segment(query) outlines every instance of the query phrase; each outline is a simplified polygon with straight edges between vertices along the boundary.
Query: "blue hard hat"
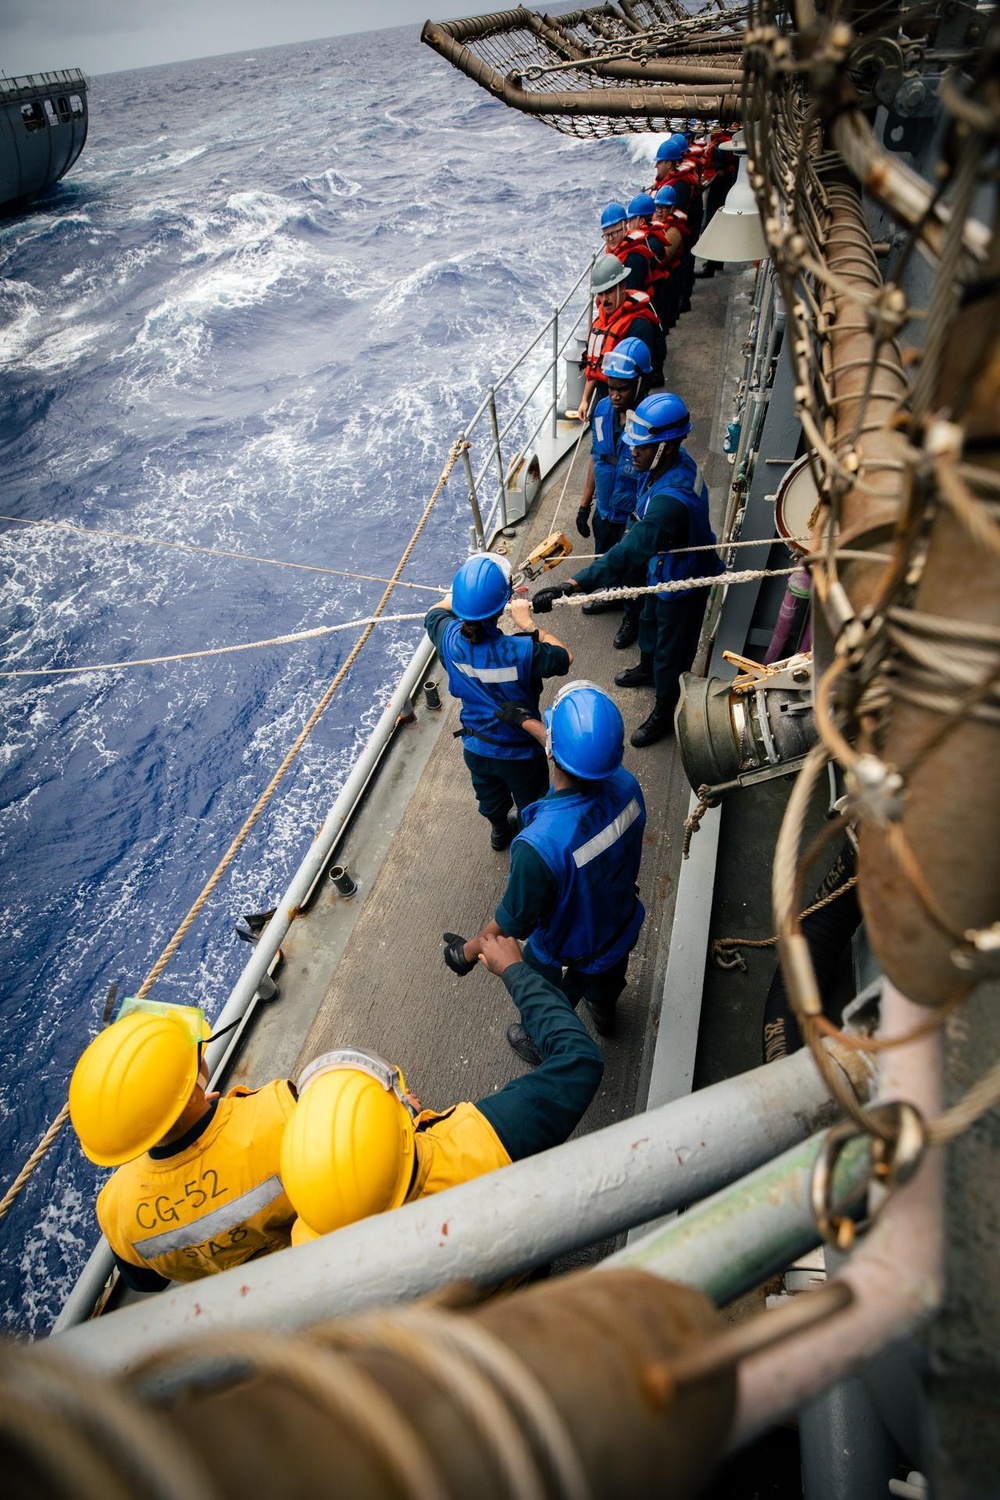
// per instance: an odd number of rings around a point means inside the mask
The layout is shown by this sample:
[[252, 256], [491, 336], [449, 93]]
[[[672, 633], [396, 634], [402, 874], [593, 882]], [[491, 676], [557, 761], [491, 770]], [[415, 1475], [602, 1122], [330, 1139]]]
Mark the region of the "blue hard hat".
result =
[[612, 201], [606, 206], [601, 214], [600, 225], [602, 231], [616, 226], [625, 222], [628, 216], [625, 207], [620, 203]]
[[638, 217], [648, 217], [653, 214], [655, 207], [654, 199], [647, 193], [640, 193], [631, 199], [628, 205], [627, 213], [629, 218]]
[[592, 682], [576, 681], [565, 686], [557, 696], [551, 709], [545, 711], [548, 750], [555, 762], [571, 775], [587, 781], [600, 780], [612, 774], [622, 763], [624, 740], [624, 724], [619, 710], [611, 698]]
[[665, 161], [680, 161], [687, 153], [687, 137], [677, 134], [669, 137], [658, 147], [655, 158], [656, 162]]
[[500, 614], [509, 600], [512, 590], [511, 568], [507, 559], [497, 553], [477, 553], [465, 561], [455, 575], [452, 587], [452, 607], [456, 616], [465, 621], [481, 621], [494, 618]]
[[691, 429], [690, 415], [684, 402], [675, 394], [661, 392], [646, 397], [633, 412], [627, 414], [623, 436], [624, 443], [631, 448], [656, 444], [684, 437]]
[[669, 185], [664, 185], [655, 193], [655, 205], [658, 207], [673, 207], [677, 201], [677, 195], [675, 189]]
[[611, 378], [625, 380], [635, 380], [641, 375], [650, 375], [652, 370], [651, 356], [648, 346], [638, 337], [629, 337], [622, 340], [611, 350], [603, 356], [601, 368], [604, 375]]

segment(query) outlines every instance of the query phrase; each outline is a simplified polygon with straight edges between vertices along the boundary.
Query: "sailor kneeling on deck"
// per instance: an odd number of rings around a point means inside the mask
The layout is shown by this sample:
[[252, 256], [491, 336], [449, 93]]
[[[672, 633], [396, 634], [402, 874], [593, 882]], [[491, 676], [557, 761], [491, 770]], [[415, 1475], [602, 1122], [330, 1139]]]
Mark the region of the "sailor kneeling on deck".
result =
[[502, 979], [524, 1021], [538, 1041], [542, 1062], [534, 1073], [519, 1077], [477, 1103], [461, 1102], [442, 1112], [424, 1110], [408, 1092], [401, 1071], [373, 1053], [348, 1048], [322, 1055], [299, 1078], [299, 1099], [286, 1129], [281, 1151], [281, 1177], [299, 1215], [291, 1235], [297, 1245], [369, 1216], [423, 1198], [565, 1142], [583, 1115], [600, 1084], [603, 1071], [601, 1053], [559, 990], [524, 961], [516, 940], [494, 935], [481, 944], [482, 963]]
[[[615, 1031], [615, 1006], [625, 985], [629, 955], [638, 938], [645, 914], [637, 887], [646, 814], [639, 782], [622, 766], [624, 727], [617, 705], [594, 684], [580, 681], [564, 686], [542, 723], [526, 711], [520, 713], [523, 731], [544, 741], [553, 766], [553, 787], [547, 796], [524, 811], [525, 828], [512, 843], [509, 880], [493, 919], [470, 941], [446, 932], [445, 963], [460, 976], [469, 973], [491, 937], [500, 933], [526, 938], [525, 961], [560, 987], [574, 1008], [583, 999], [599, 1033], [609, 1036]], [[540, 1048], [527, 1021], [508, 1028], [508, 1041], [515, 1052], [531, 1065], [540, 1062]]]
[[89, 1044], [75, 1068], [69, 1091], [70, 1116], [86, 1155], [98, 1165], [119, 1167], [99, 1193], [96, 1215], [127, 1286], [145, 1293], [226, 1270], [289, 1244], [295, 1212], [278, 1175], [282, 1134], [295, 1105], [295, 1089], [287, 1080], [275, 1080], [258, 1091], [236, 1088], [224, 1098], [207, 1093], [208, 1073], [201, 1053], [210, 1033], [202, 1011], [196, 1007], [128, 1001], [131, 1008]]
[[510, 600], [512, 588], [511, 568], [505, 556], [483, 552], [469, 558], [456, 573], [450, 595], [425, 615], [425, 628], [448, 674], [450, 693], [460, 700], [464, 753], [481, 815], [491, 823], [490, 845], [497, 852], [507, 849], [519, 825], [508, 818], [513, 801], [518, 814], [548, 791], [548, 770], [544, 751], [529, 737], [496, 716], [505, 703], [528, 703], [536, 716], [544, 678], [566, 675], [572, 662], [571, 654], [557, 638], [535, 628], [527, 600], [513, 602], [509, 610], [518, 634], [506, 635], [498, 627], [498, 619]]

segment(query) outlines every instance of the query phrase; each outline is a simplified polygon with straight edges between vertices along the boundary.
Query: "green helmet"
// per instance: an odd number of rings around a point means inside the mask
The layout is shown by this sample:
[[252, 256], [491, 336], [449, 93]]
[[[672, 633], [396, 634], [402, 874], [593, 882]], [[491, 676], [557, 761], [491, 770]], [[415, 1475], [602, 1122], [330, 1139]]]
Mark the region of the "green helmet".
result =
[[611, 254], [605, 254], [598, 257], [592, 272], [592, 289], [595, 293], [607, 291], [627, 279], [629, 272], [628, 268], [615, 256]]

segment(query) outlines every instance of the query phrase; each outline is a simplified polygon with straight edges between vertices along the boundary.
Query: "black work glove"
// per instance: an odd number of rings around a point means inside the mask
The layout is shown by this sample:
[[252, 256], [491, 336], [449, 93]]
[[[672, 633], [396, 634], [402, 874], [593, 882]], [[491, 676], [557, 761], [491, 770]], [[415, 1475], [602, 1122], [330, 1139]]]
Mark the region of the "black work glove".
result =
[[534, 711], [518, 703], [508, 702], [495, 711], [495, 718], [506, 725], [520, 729], [527, 720], [539, 717]]
[[591, 534], [591, 528], [589, 522], [589, 507], [581, 505], [578, 509], [576, 519], [576, 529], [580, 536], [584, 538], [589, 538]]
[[531, 600], [532, 612], [536, 614], [550, 612], [554, 600], [570, 594], [574, 592], [572, 585], [564, 583], [542, 588], [535, 593]]
[[475, 968], [478, 960], [474, 959], [470, 961], [464, 957], [465, 938], [457, 934], [447, 932], [442, 935], [445, 945], [443, 956], [447, 967], [460, 977], [465, 977]]

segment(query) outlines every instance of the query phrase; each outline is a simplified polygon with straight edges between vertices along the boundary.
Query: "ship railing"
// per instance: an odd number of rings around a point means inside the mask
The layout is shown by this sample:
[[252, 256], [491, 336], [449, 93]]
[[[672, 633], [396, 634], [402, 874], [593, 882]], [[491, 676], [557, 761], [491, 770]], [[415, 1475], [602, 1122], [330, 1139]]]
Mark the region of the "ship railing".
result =
[[[460, 443], [471, 443], [473, 435], [488, 421], [488, 449], [476, 471], [469, 446], [463, 453], [475, 548], [483, 550], [491, 537], [508, 525], [507, 508], [508, 479], [519, 458], [525, 458], [547, 426], [553, 440], [557, 437], [560, 404], [568, 387], [561, 377], [562, 361], [571, 357], [583, 323], [589, 328], [591, 301], [588, 287], [592, 263], [589, 259], [584, 269], [550, 317], [497, 380], [488, 387], [486, 395], [458, 438]], [[533, 383], [501, 428], [496, 396], [511, 385], [519, 392], [525, 371]], [[582, 300], [579, 312], [566, 313], [574, 299]], [[540, 347], [548, 340], [548, 358], [539, 358]], [[539, 402], [537, 397], [548, 382], [548, 399]], [[517, 448], [513, 462], [505, 462], [504, 453]], [[581, 288], [588, 288], [581, 299]]]
[[[473, 470], [468, 448], [463, 454], [474, 521], [475, 546], [481, 550], [506, 522], [506, 473], [502, 447], [520, 423], [526, 434], [519, 451], [525, 454], [548, 422], [555, 437], [560, 403], [566, 396], [560, 377], [560, 361], [570, 349], [582, 321], [590, 316], [589, 282], [591, 261], [541, 329], [490, 388], [460, 438], [465, 442], [489, 416], [489, 451], [477, 475]], [[373, 733], [354, 765], [345, 784], [255, 947], [214, 1026], [219, 1031], [238, 1021], [242, 1022], [226, 1041], [206, 1048], [214, 1086], [218, 1086], [254, 1015], [262, 984], [293, 917], [320, 871], [327, 866], [403, 714], [427, 672], [434, 650], [426, 635], [416, 649]], [[89, 1319], [102, 1298], [115, 1263], [106, 1239], [101, 1238], [74, 1284], [53, 1326], [60, 1333]], [[499, 424], [496, 397], [504, 387], [516, 384], [526, 368], [534, 382], [502, 429]], [[477, 495], [491, 466], [496, 468], [497, 489], [484, 523]], [[586, 282], [588, 295], [566, 334], [566, 310]], [[525, 417], [546, 379], [551, 380], [549, 399], [524, 422]], [[537, 350], [550, 332], [550, 353], [538, 372]]]
[[0, 77], [0, 102], [11, 102], [36, 96], [41, 93], [51, 92], [68, 89], [86, 89], [87, 81], [83, 71], [74, 68], [12, 77]]

